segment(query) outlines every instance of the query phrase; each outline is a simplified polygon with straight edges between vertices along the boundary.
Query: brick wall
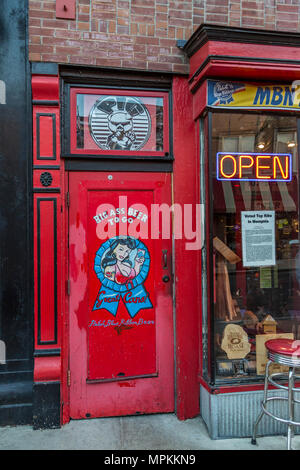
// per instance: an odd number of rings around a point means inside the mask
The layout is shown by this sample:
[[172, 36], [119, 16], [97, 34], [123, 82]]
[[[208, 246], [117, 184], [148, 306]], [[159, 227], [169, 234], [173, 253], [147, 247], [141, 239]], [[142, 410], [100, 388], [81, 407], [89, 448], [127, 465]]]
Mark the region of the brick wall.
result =
[[195, 29], [202, 23], [293, 31], [300, 31], [300, 0], [156, 0], [77, 0], [76, 20], [55, 19], [55, 0], [47, 0], [43, 1], [29, 0], [30, 61], [38, 61], [92, 65], [144, 70], [168, 71], [183, 73], [188, 71], [187, 61], [183, 54], [176, 46], [176, 39], [188, 39]]

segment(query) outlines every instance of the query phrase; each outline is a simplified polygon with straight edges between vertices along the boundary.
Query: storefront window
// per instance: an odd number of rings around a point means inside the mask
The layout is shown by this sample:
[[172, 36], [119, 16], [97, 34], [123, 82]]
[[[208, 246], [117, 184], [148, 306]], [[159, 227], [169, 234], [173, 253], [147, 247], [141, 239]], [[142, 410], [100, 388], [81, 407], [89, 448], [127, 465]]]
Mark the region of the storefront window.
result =
[[300, 340], [300, 253], [299, 230], [297, 118], [291, 115], [240, 113], [222, 113], [212, 113], [211, 129], [212, 207], [212, 245], [213, 285], [211, 294], [213, 315], [213, 340], [215, 381], [247, 380], [263, 376], [266, 360], [264, 342], [279, 335]]

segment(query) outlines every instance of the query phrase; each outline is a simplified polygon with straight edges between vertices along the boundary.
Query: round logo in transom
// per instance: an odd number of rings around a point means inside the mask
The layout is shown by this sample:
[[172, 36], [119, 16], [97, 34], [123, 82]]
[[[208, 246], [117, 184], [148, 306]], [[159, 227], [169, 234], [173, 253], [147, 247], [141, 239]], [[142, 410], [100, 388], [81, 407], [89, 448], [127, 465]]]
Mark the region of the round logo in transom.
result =
[[95, 103], [90, 112], [89, 121], [90, 133], [97, 146], [104, 150], [129, 150], [134, 151], [142, 149], [148, 141], [151, 131], [151, 119], [148, 111], [146, 107], [138, 98], [129, 96], [101, 96]]

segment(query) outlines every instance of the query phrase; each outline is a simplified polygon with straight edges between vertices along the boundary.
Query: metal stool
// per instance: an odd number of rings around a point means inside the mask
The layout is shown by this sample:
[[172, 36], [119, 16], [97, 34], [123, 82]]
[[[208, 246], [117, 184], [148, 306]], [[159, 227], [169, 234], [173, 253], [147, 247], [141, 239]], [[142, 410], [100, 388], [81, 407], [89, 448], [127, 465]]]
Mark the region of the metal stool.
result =
[[[262, 409], [255, 423], [251, 442], [254, 446], [256, 443], [256, 439], [257, 427], [263, 415], [265, 414], [276, 420], [288, 424], [287, 443], [287, 449], [291, 451], [291, 442], [294, 429], [294, 426], [300, 426], [300, 422], [294, 422], [294, 403], [300, 403], [299, 400], [294, 399], [294, 392], [300, 392], [300, 388], [294, 388], [294, 379], [300, 377], [295, 374], [295, 368], [300, 367], [300, 341], [296, 341], [291, 339], [274, 339], [266, 342], [265, 344], [269, 360], [266, 366], [264, 388], [264, 397], [261, 405]], [[277, 416], [267, 410], [267, 402], [275, 400], [284, 400], [288, 401], [288, 419], [284, 419]], [[277, 388], [283, 389], [288, 391], [288, 397], [268, 397], [268, 384], [269, 382]], [[269, 369], [271, 362], [290, 367], [288, 373], [274, 373], [269, 375]], [[275, 380], [280, 378], [284, 378], [288, 380], [288, 386], [285, 386]]]

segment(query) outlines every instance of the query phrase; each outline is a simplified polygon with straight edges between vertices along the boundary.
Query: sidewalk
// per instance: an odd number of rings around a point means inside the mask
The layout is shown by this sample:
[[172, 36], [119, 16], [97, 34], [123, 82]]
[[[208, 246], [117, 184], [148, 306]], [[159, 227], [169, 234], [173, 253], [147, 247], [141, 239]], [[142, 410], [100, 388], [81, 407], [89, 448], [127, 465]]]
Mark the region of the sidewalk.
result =
[[[258, 446], [252, 446], [249, 438], [230, 439], [220, 440], [211, 440], [207, 432], [205, 425], [200, 417], [180, 422], [174, 414], [151, 415], [95, 419], [76, 421], [72, 421], [60, 429], [33, 430], [31, 426], [4, 427], [0, 429], [0, 450], [120, 450], [171, 450], [175, 451], [184, 450], [286, 450], [286, 436], [274, 436], [258, 438]], [[294, 450], [300, 450], [300, 438], [298, 434], [293, 440], [293, 446]]]

